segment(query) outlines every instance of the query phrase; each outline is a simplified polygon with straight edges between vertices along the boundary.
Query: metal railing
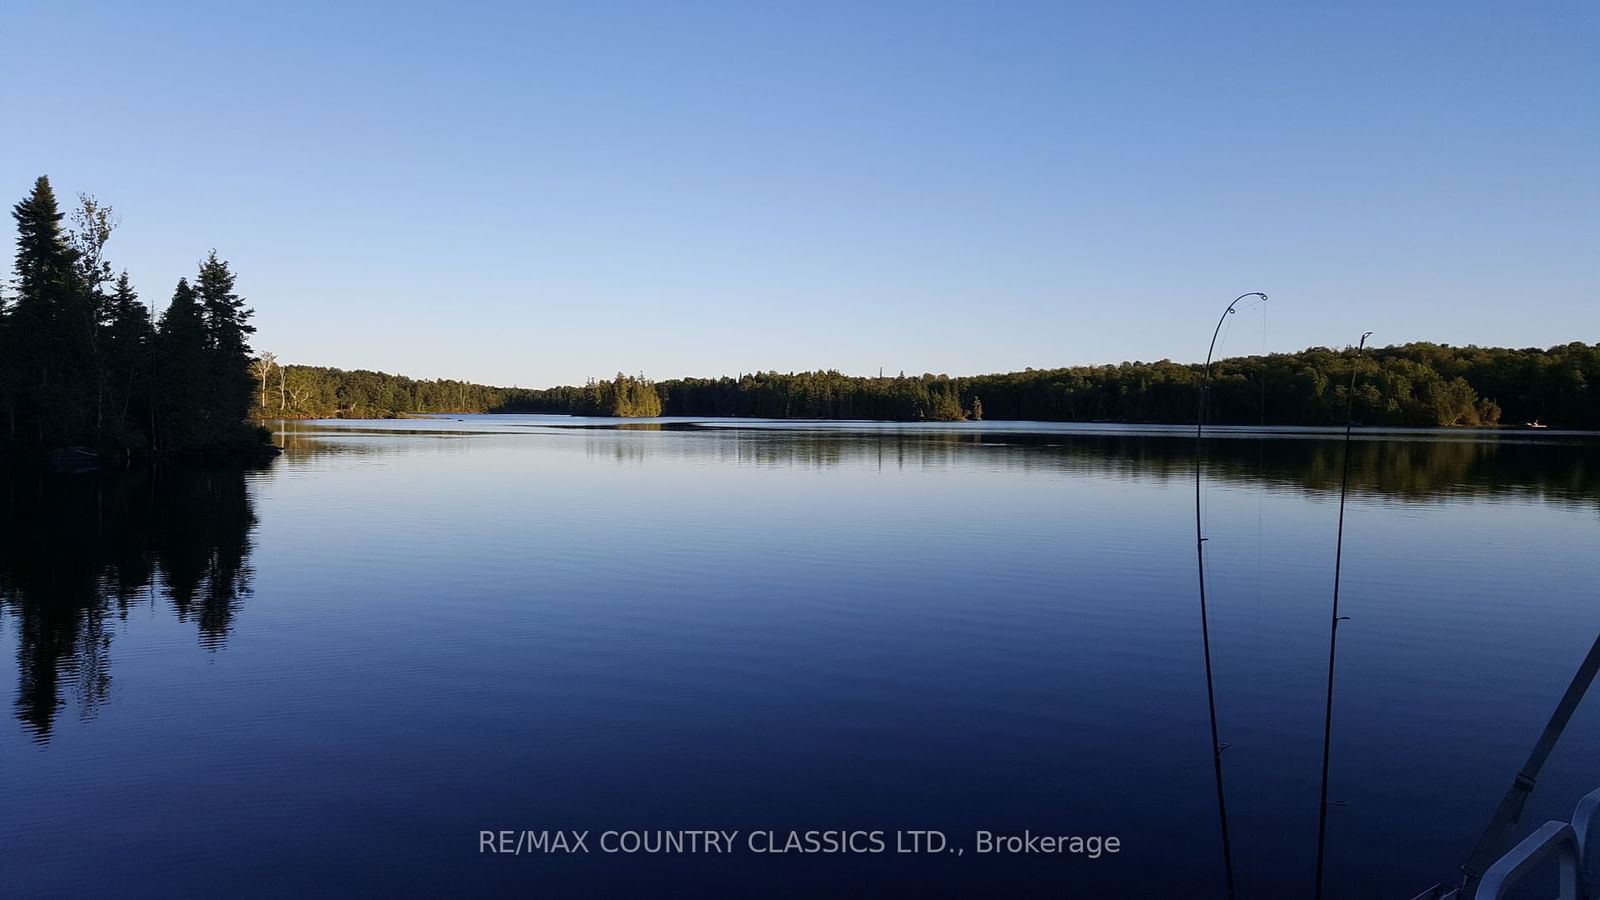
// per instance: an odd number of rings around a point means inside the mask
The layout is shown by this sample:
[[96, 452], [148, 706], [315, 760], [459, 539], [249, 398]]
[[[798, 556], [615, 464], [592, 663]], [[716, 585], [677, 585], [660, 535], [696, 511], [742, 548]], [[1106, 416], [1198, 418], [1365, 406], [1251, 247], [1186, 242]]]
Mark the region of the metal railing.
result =
[[1416, 900], [1503, 900], [1515, 886], [1530, 875], [1545, 870], [1545, 864], [1554, 859], [1559, 890], [1555, 900], [1600, 900], [1600, 880], [1597, 876], [1595, 861], [1600, 855], [1600, 788], [1582, 798], [1575, 808], [1571, 822], [1548, 821], [1488, 867], [1470, 895], [1464, 895], [1457, 889], [1444, 891], [1440, 885], [1418, 896]]

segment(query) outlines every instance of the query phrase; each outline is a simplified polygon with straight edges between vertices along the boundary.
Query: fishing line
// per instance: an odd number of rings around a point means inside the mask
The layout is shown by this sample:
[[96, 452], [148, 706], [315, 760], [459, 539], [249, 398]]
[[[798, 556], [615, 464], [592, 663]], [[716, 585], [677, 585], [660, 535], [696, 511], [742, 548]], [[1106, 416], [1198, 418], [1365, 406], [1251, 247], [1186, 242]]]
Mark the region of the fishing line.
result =
[[1266, 363], [1267, 353], [1267, 307], [1263, 302], [1261, 312], [1261, 345], [1258, 370], [1258, 379], [1260, 383], [1259, 422], [1256, 440], [1258, 451], [1257, 477], [1258, 481], [1257, 499], [1258, 503], [1256, 577], [1256, 638], [1260, 637], [1262, 626], [1263, 588], [1264, 500], [1268, 484], [1265, 466], [1265, 434], [1267, 395], [1266, 385], [1267, 373]]
[[1338, 627], [1341, 617], [1339, 611], [1343, 532], [1350, 466], [1350, 447], [1353, 424], [1354, 389], [1361, 356], [1365, 342], [1372, 332], [1362, 333], [1352, 362], [1347, 398], [1346, 428], [1342, 448], [1342, 466], [1331, 612], [1325, 711], [1317, 848], [1315, 875], [1315, 899], [1320, 900], [1324, 894], [1324, 874], [1330, 755], [1332, 714], [1334, 694], [1334, 673]]
[[1236, 311], [1235, 306], [1246, 297], [1257, 296], [1265, 303], [1267, 297], [1263, 292], [1248, 292], [1237, 297], [1227, 306], [1217, 322], [1208, 350], [1200, 389], [1197, 416], [1195, 460], [1195, 525], [1200, 615], [1209, 722], [1227, 898], [1236, 898], [1235, 881], [1228, 817], [1226, 809], [1222, 755], [1227, 746], [1219, 740], [1206, 588], [1204, 545], [1207, 539], [1204, 535], [1201, 500], [1204, 463], [1204, 432], [1213, 355], [1224, 324]]

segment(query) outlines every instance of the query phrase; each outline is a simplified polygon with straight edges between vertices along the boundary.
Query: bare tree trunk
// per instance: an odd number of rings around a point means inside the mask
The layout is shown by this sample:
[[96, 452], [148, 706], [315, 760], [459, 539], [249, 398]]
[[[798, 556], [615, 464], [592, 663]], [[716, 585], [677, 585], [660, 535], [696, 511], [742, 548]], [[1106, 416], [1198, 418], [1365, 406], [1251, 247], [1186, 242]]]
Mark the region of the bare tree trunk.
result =
[[259, 406], [263, 413], [267, 408], [267, 390], [268, 380], [273, 369], [276, 364], [275, 355], [269, 352], [263, 352], [249, 364], [251, 373], [257, 377], [260, 383]]
[[96, 408], [95, 431], [98, 436], [103, 434], [105, 384], [106, 380], [105, 366], [100, 354], [99, 329], [100, 298], [97, 289], [92, 289], [89, 295], [91, 304], [89, 330], [92, 362], [96, 384]]

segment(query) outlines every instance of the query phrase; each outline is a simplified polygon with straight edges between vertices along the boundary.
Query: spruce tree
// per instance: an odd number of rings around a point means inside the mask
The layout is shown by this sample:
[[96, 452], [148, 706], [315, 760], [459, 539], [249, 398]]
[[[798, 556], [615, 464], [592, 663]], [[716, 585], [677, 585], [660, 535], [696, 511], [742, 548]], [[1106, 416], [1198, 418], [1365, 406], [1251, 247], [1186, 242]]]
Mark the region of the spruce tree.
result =
[[239, 438], [253, 402], [253, 380], [249, 370], [251, 351], [247, 337], [256, 330], [248, 321], [253, 312], [235, 291], [235, 277], [226, 261], [219, 259], [214, 249], [200, 266], [195, 289], [203, 314], [205, 337], [206, 371], [209, 381], [207, 405], [212, 439], [221, 442], [231, 442]]
[[11, 335], [9, 367], [19, 414], [40, 446], [61, 445], [87, 438], [91, 429], [93, 390], [92, 343], [95, 311], [86, 305], [76, 267], [77, 254], [68, 244], [60, 223], [63, 217], [47, 176], [39, 176], [31, 193], [12, 208], [18, 231], [15, 263], [17, 295], [8, 323]]
[[149, 418], [138, 413], [148, 411], [149, 395], [150, 358], [155, 337], [148, 309], [139, 299], [125, 271], [120, 274], [108, 300], [103, 355], [108, 382], [108, 418], [110, 435], [127, 447], [134, 442], [130, 429], [134, 423], [145, 421]]
[[958, 387], [953, 383], [947, 382], [940, 385], [940, 389], [933, 392], [930, 397], [930, 407], [927, 418], [940, 421], [959, 421], [965, 418], [965, 413], [960, 403]]
[[205, 317], [196, 295], [186, 279], [180, 279], [170, 303], [161, 316], [156, 339], [153, 427], [155, 448], [171, 451], [193, 449], [204, 444], [212, 435], [209, 392], [207, 331]]

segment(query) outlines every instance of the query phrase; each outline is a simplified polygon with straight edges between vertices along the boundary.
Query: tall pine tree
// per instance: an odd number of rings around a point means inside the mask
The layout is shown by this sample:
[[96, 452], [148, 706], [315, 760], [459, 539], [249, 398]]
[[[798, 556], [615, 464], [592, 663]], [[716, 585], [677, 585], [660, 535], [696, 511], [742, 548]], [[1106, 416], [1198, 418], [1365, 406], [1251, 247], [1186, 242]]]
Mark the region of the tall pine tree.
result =
[[96, 311], [87, 304], [76, 264], [78, 254], [69, 246], [61, 226], [62, 214], [47, 176], [40, 176], [30, 194], [12, 208], [18, 231], [15, 267], [18, 293], [7, 323], [11, 337], [6, 363], [19, 421], [41, 445], [74, 443], [92, 438], [94, 403], [93, 339]]
[[256, 330], [248, 321], [253, 313], [235, 291], [235, 277], [226, 261], [219, 259], [214, 249], [200, 266], [195, 289], [203, 315], [208, 392], [207, 405], [210, 439], [220, 443], [230, 443], [241, 438], [253, 401], [253, 380], [249, 371], [250, 351], [248, 336]]
[[134, 430], [138, 424], [147, 422], [150, 398], [148, 388], [155, 334], [148, 309], [139, 299], [125, 271], [120, 274], [108, 300], [102, 354], [108, 385], [107, 433], [124, 446], [133, 446], [143, 442]]
[[195, 292], [186, 279], [179, 279], [171, 302], [161, 316], [156, 338], [154, 397], [152, 430], [155, 449], [178, 450], [200, 446], [208, 440], [212, 431], [208, 399], [208, 347], [205, 317]]

